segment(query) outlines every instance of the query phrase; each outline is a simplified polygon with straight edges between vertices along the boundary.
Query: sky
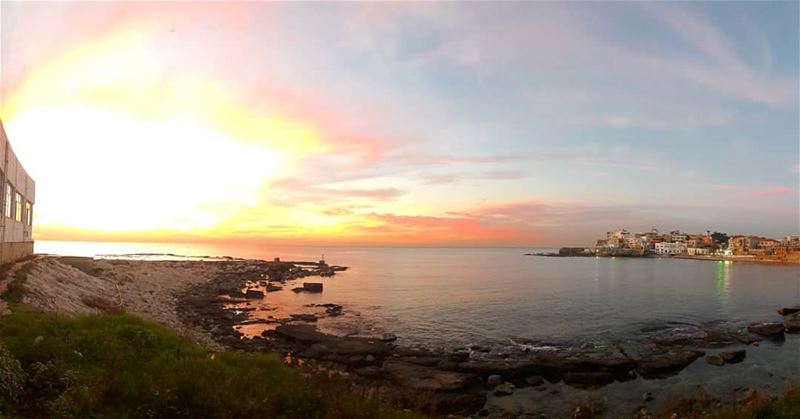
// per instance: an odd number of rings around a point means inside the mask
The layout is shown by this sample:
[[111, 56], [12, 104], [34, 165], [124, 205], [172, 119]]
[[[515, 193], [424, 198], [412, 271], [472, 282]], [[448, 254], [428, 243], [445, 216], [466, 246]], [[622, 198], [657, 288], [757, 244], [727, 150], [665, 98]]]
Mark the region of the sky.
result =
[[523, 246], [589, 245], [612, 229], [718, 231], [779, 237], [800, 232], [799, 6], [797, 2], [587, 3], [300, 3], [126, 2], [22, 3], [3, 1], [0, 5], [0, 116], [16, 153], [37, 184], [34, 236], [35, 240], [75, 240], [229, 242], [261, 244]]

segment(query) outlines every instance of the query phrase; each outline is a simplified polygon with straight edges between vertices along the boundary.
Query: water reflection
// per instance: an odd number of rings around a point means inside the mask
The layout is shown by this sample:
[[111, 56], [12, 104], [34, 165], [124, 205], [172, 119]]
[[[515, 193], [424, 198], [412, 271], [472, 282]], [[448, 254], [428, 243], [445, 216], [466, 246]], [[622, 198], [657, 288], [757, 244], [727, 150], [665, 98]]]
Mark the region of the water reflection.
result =
[[718, 261], [716, 264], [716, 296], [718, 301], [724, 301], [729, 295], [731, 290], [730, 285], [731, 272], [732, 262], [728, 261]]

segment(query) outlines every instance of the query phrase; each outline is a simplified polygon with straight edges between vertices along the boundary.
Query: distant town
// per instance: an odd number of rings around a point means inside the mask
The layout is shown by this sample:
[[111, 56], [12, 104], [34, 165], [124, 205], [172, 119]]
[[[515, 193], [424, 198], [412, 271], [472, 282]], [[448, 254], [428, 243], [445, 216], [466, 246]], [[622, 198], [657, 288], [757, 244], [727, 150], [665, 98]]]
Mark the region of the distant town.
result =
[[632, 233], [625, 229], [621, 229], [607, 232], [605, 238], [597, 240], [595, 247], [591, 248], [562, 247], [557, 254], [548, 254], [552, 256], [577, 256], [666, 257], [675, 257], [697, 259], [767, 262], [778, 263], [800, 263], [800, 236], [789, 235], [779, 239], [749, 235], [729, 235], [725, 233], [707, 231], [699, 234], [684, 233], [678, 230], [662, 233], [655, 228], [648, 232]]

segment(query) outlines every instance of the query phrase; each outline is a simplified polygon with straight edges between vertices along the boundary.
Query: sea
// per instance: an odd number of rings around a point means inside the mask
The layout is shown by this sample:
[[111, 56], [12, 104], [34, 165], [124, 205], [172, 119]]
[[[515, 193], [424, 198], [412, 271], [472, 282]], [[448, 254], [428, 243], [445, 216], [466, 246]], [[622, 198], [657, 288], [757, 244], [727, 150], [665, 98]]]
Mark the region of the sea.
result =
[[[287, 313], [299, 313], [314, 304], [342, 304], [346, 315], [319, 320], [319, 327], [328, 333], [372, 336], [390, 332], [398, 337], [399, 344], [449, 350], [474, 347], [489, 348], [488, 353], [499, 355], [525, 346], [534, 349], [595, 345], [622, 345], [642, 340], [655, 330], [708, 325], [743, 327], [753, 322], [782, 321], [776, 309], [800, 304], [800, 267], [663, 258], [542, 257], [525, 254], [553, 250], [528, 248], [428, 247], [275, 247], [172, 244], [60, 242], [36, 242], [36, 252], [81, 256], [123, 255], [134, 258], [167, 259], [230, 257], [292, 261], [325, 261], [330, 264], [348, 266], [348, 270], [323, 279], [323, 294], [294, 293], [288, 290], [268, 294], [264, 304], [271, 304]], [[786, 341], [765, 343], [748, 349], [748, 359], [741, 364], [712, 367], [700, 359], [678, 376], [662, 381], [641, 380], [610, 385], [604, 394], [619, 403], [622, 415], [635, 404], [640, 392], [670, 386], [687, 389], [703, 385], [732, 397], [748, 386], [773, 389], [776, 394], [789, 383], [800, 381], [800, 335], [787, 335]], [[536, 403], [537, 393], [533, 392], [526, 397], [495, 401], [500, 404], [513, 404], [512, 409], [523, 409], [526, 403]], [[263, 330], [242, 330], [255, 335]], [[572, 390], [564, 390], [561, 395], [573, 395]]]

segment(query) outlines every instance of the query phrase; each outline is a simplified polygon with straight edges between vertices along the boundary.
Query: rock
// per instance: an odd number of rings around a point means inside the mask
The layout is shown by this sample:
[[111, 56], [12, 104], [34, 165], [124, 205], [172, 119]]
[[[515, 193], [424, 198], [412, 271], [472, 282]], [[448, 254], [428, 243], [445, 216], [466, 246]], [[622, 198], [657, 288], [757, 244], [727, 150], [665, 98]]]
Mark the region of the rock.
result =
[[748, 332], [761, 336], [773, 338], [782, 336], [784, 331], [784, 325], [780, 323], [756, 323], [748, 326]]
[[721, 366], [725, 364], [724, 360], [720, 355], [716, 354], [714, 355], [709, 355], [705, 357], [706, 362], [709, 364], [716, 366]]
[[793, 314], [800, 312], [800, 306], [795, 306], [793, 307], [787, 307], [779, 309], [778, 312], [780, 315], [785, 316]]
[[323, 290], [323, 284], [321, 283], [303, 283], [303, 289], [308, 292], [322, 292]]
[[366, 366], [364, 367], [358, 368], [355, 370], [355, 374], [361, 376], [361, 377], [372, 378], [378, 377], [382, 372], [381, 369], [375, 366]]
[[800, 332], [800, 311], [792, 314], [784, 320], [784, 325], [787, 332], [792, 333], [796, 333]]
[[494, 390], [493, 393], [496, 397], [501, 397], [508, 396], [513, 394], [513, 387], [508, 383], [504, 383], [497, 385]]
[[458, 370], [464, 372], [477, 374], [487, 376], [497, 374], [507, 378], [507, 379], [514, 378], [536, 373], [536, 365], [533, 361], [527, 360], [469, 360], [458, 365]]
[[457, 363], [462, 362], [468, 361], [470, 357], [470, 353], [467, 351], [463, 351], [459, 350], [451, 353], [447, 355], [447, 358], [452, 361]]
[[268, 282], [265, 286], [266, 291], [269, 292], [273, 292], [281, 290], [283, 287], [272, 284], [274, 283]]
[[677, 347], [649, 347], [640, 351], [632, 357], [636, 365], [637, 370], [644, 378], [652, 378], [668, 376], [678, 372], [693, 362], [699, 357], [704, 355], [704, 352], [695, 350]]
[[641, 395], [641, 399], [643, 403], [646, 403], [654, 400], [654, 396], [650, 392], [646, 392]]
[[746, 350], [742, 349], [742, 350], [723, 352], [719, 353], [719, 355], [723, 360], [727, 364], [740, 363], [745, 359], [746, 355]]
[[539, 386], [543, 384], [544, 384], [544, 379], [540, 376], [530, 376], [525, 379], [525, 382], [529, 385], [535, 387]]
[[369, 363], [374, 363], [376, 360], [375, 356], [371, 355], [373, 354], [369, 354], [365, 357], [365, 361]]
[[491, 387], [493, 387], [497, 386], [502, 383], [502, 378], [500, 375], [494, 374], [496, 375], [490, 375], [487, 379], [487, 385]]
[[294, 320], [309, 322], [317, 322], [317, 317], [313, 314], [291, 314], [290, 317]]
[[754, 338], [747, 334], [737, 330], [733, 330], [721, 327], [703, 327], [691, 325], [681, 325], [678, 327], [673, 327], [659, 331], [649, 337], [650, 341], [659, 346], [677, 346], [707, 348], [716, 348], [734, 345], [738, 343], [743, 343], [750, 344], [754, 342]]
[[338, 316], [342, 314], [343, 307], [340, 305], [329, 304], [331, 305], [325, 305], [326, 309], [326, 313], [328, 316], [333, 317]]
[[567, 372], [563, 377], [565, 383], [571, 386], [579, 388], [586, 388], [597, 387], [609, 384], [614, 381], [614, 375], [609, 372], [598, 371], [596, 372]]
[[275, 330], [277, 335], [286, 339], [306, 343], [315, 343], [331, 338], [329, 336], [317, 331], [315, 327], [311, 325], [279, 325]]
[[392, 342], [397, 340], [397, 336], [391, 333], [384, 333], [382, 336], [381, 340], [384, 342]]
[[347, 356], [358, 355], [365, 355], [372, 354], [373, 356], [380, 355], [385, 355], [390, 351], [391, 347], [385, 343], [369, 339], [361, 338], [342, 338], [328, 337], [328, 339], [314, 344], [311, 348], [325, 354], [331, 354]]
[[400, 361], [389, 360], [384, 362], [382, 368], [385, 374], [394, 382], [402, 386], [417, 390], [435, 392], [445, 392], [462, 390], [476, 382], [476, 378], [474, 375], [448, 371], [441, 371], [434, 369]]
[[403, 358], [404, 361], [418, 365], [424, 366], [431, 367], [437, 366], [442, 360], [440, 358], [431, 356], [422, 356], [420, 357], [407, 357]]
[[38, 335], [34, 340], [34, 345], [37, 345], [41, 343], [44, 339], [44, 337], [40, 335]]
[[305, 288], [301, 287], [294, 287], [296, 288], [292, 288], [292, 291], [296, 293], [303, 292], [305, 291]]

